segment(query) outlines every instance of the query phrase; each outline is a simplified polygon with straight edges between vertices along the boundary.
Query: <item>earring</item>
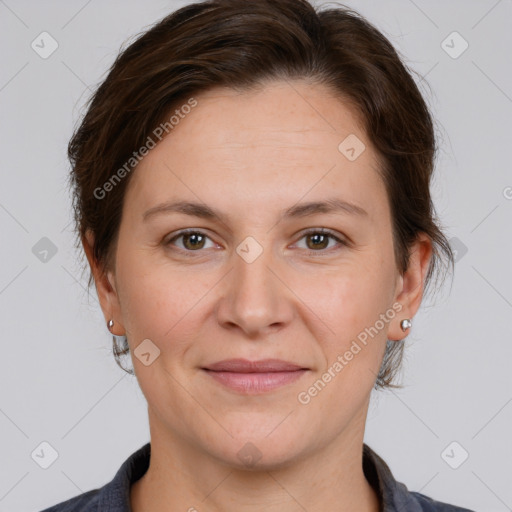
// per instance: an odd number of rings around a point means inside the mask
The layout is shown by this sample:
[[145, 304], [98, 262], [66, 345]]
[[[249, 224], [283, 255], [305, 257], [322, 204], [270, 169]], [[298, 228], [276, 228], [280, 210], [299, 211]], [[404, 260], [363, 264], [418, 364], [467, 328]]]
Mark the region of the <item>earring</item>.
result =
[[412, 323], [410, 319], [403, 319], [400, 324], [401, 327], [404, 332], [412, 326]]
[[107, 326], [110, 332], [111, 330], [112, 332], [112, 328], [114, 324], [114, 323], [113, 319], [110, 319], [107, 324]]

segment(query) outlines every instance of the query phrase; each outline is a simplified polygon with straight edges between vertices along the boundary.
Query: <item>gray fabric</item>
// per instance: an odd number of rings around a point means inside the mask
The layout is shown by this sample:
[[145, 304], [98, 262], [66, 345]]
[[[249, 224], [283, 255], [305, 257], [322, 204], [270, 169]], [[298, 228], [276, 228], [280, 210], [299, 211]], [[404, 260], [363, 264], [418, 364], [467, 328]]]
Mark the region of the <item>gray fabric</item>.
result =
[[[122, 465], [111, 482], [98, 489], [92, 490], [46, 509], [40, 512], [131, 512], [130, 503], [130, 485], [143, 476], [149, 467], [150, 453], [150, 443], [147, 443], [131, 455]], [[379, 496], [383, 507], [380, 512], [476, 512], [471, 510], [440, 502], [417, 492], [410, 492], [404, 484], [396, 481], [386, 463], [367, 445], [363, 443], [363, 468], [365, 476]]]

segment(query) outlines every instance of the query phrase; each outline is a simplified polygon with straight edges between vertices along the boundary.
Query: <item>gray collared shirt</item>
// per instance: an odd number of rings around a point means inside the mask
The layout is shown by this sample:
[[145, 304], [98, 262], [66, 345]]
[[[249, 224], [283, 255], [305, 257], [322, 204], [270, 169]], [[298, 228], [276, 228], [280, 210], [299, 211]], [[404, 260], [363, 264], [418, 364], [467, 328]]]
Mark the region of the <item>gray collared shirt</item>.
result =
[[[147, 443], [131, 455], [126, 460], [119, 469], [111, 482], [98, 489], [92, 490], [46, 509], [41, 512], [131, 512], [130, 501], [130, 485], [143, 476], [149, 467], [151, 444]], [[388, 465], [367, 445], [363, 443], [363, 468], [365, 476], [377, 493], [382, 505], [381, 512], [475, 512], [471, 510], [437, 501], [420, 493], [409, 491], [405, 485], [395, 480]]]

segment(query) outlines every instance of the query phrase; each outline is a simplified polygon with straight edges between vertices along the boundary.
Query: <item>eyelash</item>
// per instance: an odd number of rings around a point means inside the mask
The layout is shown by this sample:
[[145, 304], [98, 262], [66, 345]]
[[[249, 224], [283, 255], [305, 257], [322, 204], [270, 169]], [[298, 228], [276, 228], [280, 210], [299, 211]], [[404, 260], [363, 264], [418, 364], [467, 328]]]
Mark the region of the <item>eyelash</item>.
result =
[[[348, 242], [339, 238], [331, 231], [325, 228], [319, 228], [315, 229], [311, 229], [302, 233], [300, 240], [309, 235], [316, 234], [326, 235], [337, 242], [342, 246], [348, 246]], [[212, 239], [205, 233], [196, 229], [186, 229], [179, 232], [166, 242], [165, 243], [165, 247], [171, 246], [174, 241], [187, 234], [198, 234], [210, 239]], [[188, 257], [193, 257], [198, 256], [193, 253], [200, 253], [202, 249], [192, 250], [178, 248], [176, 249]], [[317, 250], [311, 249], [305, 249], [310, 253], [316, 253], [320, 256], [333, 250], [333, 248], [328, 249], [321, 249]]]

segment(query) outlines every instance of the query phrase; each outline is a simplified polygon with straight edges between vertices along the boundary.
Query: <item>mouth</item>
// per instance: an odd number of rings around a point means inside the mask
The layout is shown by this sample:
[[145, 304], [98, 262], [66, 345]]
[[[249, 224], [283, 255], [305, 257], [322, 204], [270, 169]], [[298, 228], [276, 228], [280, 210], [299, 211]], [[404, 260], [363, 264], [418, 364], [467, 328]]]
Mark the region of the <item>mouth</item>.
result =
[[310, 369], [290, 362], [274, 359], [268, 359], [257, 361], [251, 361], [243, 359], [232, 359], [218, 362], [201, 369], [217, 382], [237, 392], [245, 394], [258, 394], [274, 390], [291, 383], [302, 377]]

